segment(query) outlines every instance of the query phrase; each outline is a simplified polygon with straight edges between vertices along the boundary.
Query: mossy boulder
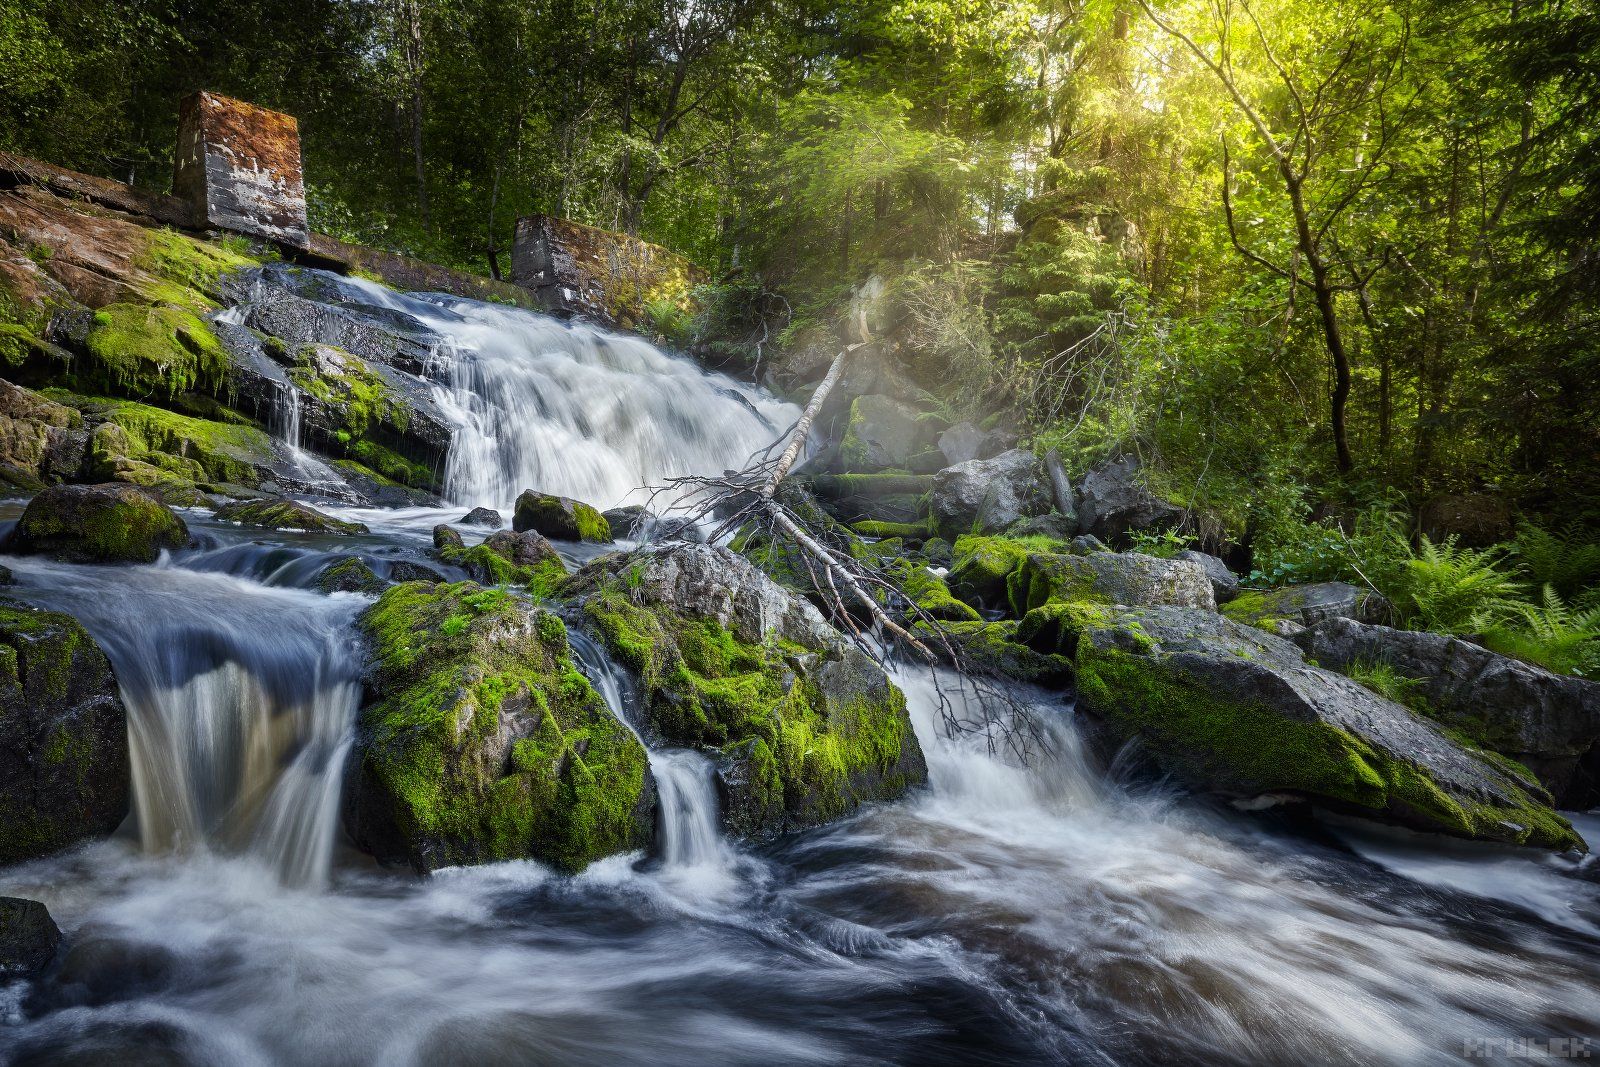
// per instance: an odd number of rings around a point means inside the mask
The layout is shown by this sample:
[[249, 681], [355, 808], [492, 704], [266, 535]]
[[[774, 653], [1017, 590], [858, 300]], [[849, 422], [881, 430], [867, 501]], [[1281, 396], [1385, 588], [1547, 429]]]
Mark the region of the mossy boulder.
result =
[[1055, 552], [1030, 552], [1007, 577], [1007, 600], [1013, 614], [1019, 618], [1052, 600], [1093, 601], [1131, 606], [1153, 606], [1164, 605], [1217, 610], [1211, 582], [1204, 569], [1197, 563], [1133, 553], [1096, 552], [1085, 555], [1072, 555]]
[[1380, 665], [1413, 684], [1411, 702], [1418, 710], [1483, 746], [1533, 769], [1563, 807], [1586, 809], [1597, 800], [1595, 783], [1582, 766], [1600, 744], [1600, 681], [1556, 674], [1541, 667], [1497, 653], [1472, 642], [1442, 634], [1408, 631], [1336, 617], [1324, 620], [1293, 638], [1309, 657], [1328, 669], [1359, 673], [1359, 668]]
[[358, 557], [348, 557], [329, 566], [319, 576], [316, 583], [317, 589], [325, 593], [343, 592], [372, 594], [379, 594], [390, 584], [381, 577], [363, 560]]
[[1072, 660], [1053, 651], [1040, 652], [1021, 640], [1018, 634], [1020, 623], [1014, 620], [1000, 620], [995, 622], [975, 621], [943, 622], [936, 627], [923, 623], [916, 623], [911, 629], [932, 650], [948, 662], [962, 662], [966, 668], [997, 676], [1053, 688], [1068, 685], [1073, 679]]
[[648, 729], [669, 744], [705, 750], [717, 757], [726, 825], [735, 834], [756, 839], [816, 825], [847, 815], [866, 802], [895, 799], [926, 780], [926, 766], [901, 694], [872, 659], [830, 627], [811, 604], [781, 587], [724, 547], [674, 544], [600, 558], [576, 573], [563, 591], [578, 596], [582, 615], [614, 656], [639, 676]]
[[0, 602], [0, 865], [37, 857], [113, 832], [129, 812], [130, 770], [126, 712], [108, 660], [86, 631], [69, 615], [34, 610], [14, 603]]
[[222, 521], [264, 529], [342, 535], [355, 535], [368, 533], [368, 528], [362, 523], [339, 520], [300, 502], [284, 499], [257, 499], [230, 502], [215, 509], [215, 517]]
[[190, 390], [212, 391], [222, 384], [229, 366], [229, 356], [209, 325], [189, 309], [166, 304], [114, 303], [96, 311], [86, 344], [90, 363], [84, 374], [93, 385], [134, 397], [171, 396]]
[[67, 402], [78, 408], [93, 426], [84, 467], [86, 476], [105, 481], [120, 481], [150, 489], [169, 503], [193, 506], [204, 502], [203, 489], [221, 486], [255, 487], [270, 471], [276, 457], [270, 436], [218, 404], [212, 410], [228, 419], [199, 418], [132, 401], [80, 397], [62, 393]]
[[1065, 545], [1053, 539], [1041, 537], [1017, 538], [980, 535], [963, 535], [956, 539], [952, 549], [952, 562], [947, 581], [953, 593], [965, 601], [978, 607], [999, 610], [1008, 606], [1008, 582], [1011, 574], [1022, 566], [1030, 553], [1065, 551]]
[[344, 809], [345, 825], [357, 845], [386, 864], [407, 864], [422, 873], [446, 866], [530, 858], [575, 871], [604, 856], [645, 847], [651, 841], [653, 793], [646, 752], [632, 732], [616, 719], [572, 660], [564, 625], [558, 617], [506, 592], [468, 582], [446, 585], [409, 583], [392, 587], [362, 617], [360, 627], [371, 643], [370, 701], [360, 714]]
[[512, 529], [517, 532], [532, 531], [557, 540], [610, 543], [613, 539], [609, 524], [602, 514], [592, 506], [569, 498], [527, 490], [516, 499]]
[[82, 429], [82, 418], [78, 412], [39, 394], [0, 380], [0, 485], [28, 491], [36, 491], [51, 483], [68, 480], [76, 474], [83, 460], [87, 436]]
[[41, 554], [72, 563], [155, 562], [161, 551], [185, 548], [191, 540], [185, 523], [171, 508], [138, 487], [114, 483], [98, 485], [50, 486], [31, 499], [7, 543], [7, 550], [20, 554]]
[[435, 555], [442, 563], [461, 568], [473, 580], [485, 585], [526, 587], [537, 596], [547, 596], [567, 575], [566, 564], [550, 542], [538, 533], [499, 530], [479, 544], [467, 547], [458, 531], [442, 523], [434, 529]]
[[943, 421], [893, 397], [879, 394], [869, 394], [854, 398], [840, 451], [841, 459], [850, 470], [861, 471], [902, 469], [931, 474], [945, 465], [944, 457], [935, 446], [935, 437], [944, 427]]
[[944, 579], [912, 559], [895, 559], [887, 568], [888, 575], [896, 584], [899, 590], [914, 609], [904, 611], [907, 616], [916, 619], [925, 617], [937, 620], [959, 622], [980, 620], [980, 615], [973, 607], [954, 596]]
[[1074, 611], [1057, 609], [1051, 626], [1025, 626], [1019, 636], [1074, 659], [1080, 709], [1102, 724], [1117, 744], [1133, 739], [1161, 769], [1194, 788], [1253, 805], [1294, 799], [1452, 836], [1559, 850], [1586, 847], [1531, 774], [1515, 765], [1474, 748], [1409, 709], [1365, 689], [1350, 678], [1309, 665], [1293, 644], [1208, 611], [1173, 607], [1130, 609], [1087, 604]]

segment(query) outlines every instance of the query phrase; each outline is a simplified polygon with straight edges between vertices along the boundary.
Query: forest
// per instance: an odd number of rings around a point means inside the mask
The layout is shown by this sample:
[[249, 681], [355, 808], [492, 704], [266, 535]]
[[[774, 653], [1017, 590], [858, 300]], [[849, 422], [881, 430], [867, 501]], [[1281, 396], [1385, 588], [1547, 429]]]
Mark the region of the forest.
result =
[[302, 121], [313, 229], [501, 277], [516, 217], [538, 211], [640, 235], [690, 256], [713, 275], [695, 316], [661, 307], [656, 329], [677, 343], [802, 344], [866, 278], [883, 278], [915, 318], [908, 343], [949, 382], [952, 406], [1005, 399], [1038, 437], [1087, 457], [1136, 446], [1170, 490], [1273, 543], [1306, 540], [1297, 519], [1376, 508], [1414, 510], [1438, 494], [1489, 493], [1553, 531], [1593, 531], [1600, 513], [1596, 259], [1600, 14], [1587, 2], [1199, 2], [864, 0], [833, 4], [769, 0], [125, 2], [3, 0], [0, 147], [158, 189], [169, 182], [177, 97], [202, 86], [289, 112]]
[[1590, 1057], [1600, 1030], [1600, 461], [1600, 0], [0, 0], [0, 1067], [45, 1063], [1409, 1064]]

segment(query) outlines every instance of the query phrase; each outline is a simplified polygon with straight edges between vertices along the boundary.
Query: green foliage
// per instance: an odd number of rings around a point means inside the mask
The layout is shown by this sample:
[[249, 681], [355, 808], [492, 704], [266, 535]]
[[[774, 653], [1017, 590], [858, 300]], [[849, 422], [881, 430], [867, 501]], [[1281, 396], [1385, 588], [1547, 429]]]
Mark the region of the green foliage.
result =
[[1173, 530], [1168, 529], [1159, 531], [1139, 530], [1131, 531], [1129, 535], [1130, 546], [1129, 550], [1136, 553], [1167, 559], [1175, 558], [1179, 553], [1193, 548], [1197, 542], [1196, 537]]
[[1453, 537], [1438, 545], [1423, 536], [1415, 553], [1401, 542], [1393, 561], [1374, 579], [1408, 625], [1444, 633], [1481, 633], [1505, 622], [1519, 613], [1521, 588], [1505, 563], [1506, 555], [1499, 549], [1476, 550], [1459, 547]]
[[1556, 672], [1600, 679], [1600, 598], [1589, 597], [1589, 607], [1575, 606], [1564, 602], [1553, 586], [1545, 585], [1538, 604], [1521, 603], [1507, 619], [1490, 628], [1484, 636], [1485, 645], [1495, 651], [1534, 663]]
[[1419, 691], [1426, 683], [1424, 679], [1412, 678], [1402, 674], [1391, 664], [1380, 661], [1364, 661], [1350, 664], [1344, 673], [1377, 694], [1395, 702], [1420, 711], [1425, 710], [1426, 700]]
[[1573, 598], [1586, 588], [1600, 582], [1600, 538], [1575, 523], [1570, 523], [1553, 533], [1532, 522], [1525, 522], [1519, 525], [1513, 548], [1517, 564], [1536, 588], [1552, 587], [1554, 594], [1561, 598]]

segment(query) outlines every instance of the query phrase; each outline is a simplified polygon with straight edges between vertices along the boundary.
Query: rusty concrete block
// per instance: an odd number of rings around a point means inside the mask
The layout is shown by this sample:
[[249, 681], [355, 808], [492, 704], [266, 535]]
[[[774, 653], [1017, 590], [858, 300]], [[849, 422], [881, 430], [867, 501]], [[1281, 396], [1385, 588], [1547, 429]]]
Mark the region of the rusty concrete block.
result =
[[201, 90], [184, 99], [180, 107], [178, 148], [175, 160], [173, 193], [189, 201], [204, 224], [305, 249], [309, 242], [297, 121], [291, 116]]

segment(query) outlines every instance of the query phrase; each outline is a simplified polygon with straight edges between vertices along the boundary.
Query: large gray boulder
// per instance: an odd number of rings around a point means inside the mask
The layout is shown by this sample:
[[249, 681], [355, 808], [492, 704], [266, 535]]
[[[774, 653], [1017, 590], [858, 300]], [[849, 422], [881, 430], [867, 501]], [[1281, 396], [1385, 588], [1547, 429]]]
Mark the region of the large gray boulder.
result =
[[982, 430], [968, 420], [953, 425], [938, 436], [937, 445], [947, 464], [957, 464], [976, 459], [988, 459], [1012, 447], [1017, 439], [1017, 434], [1007, 430]]
[[1183, 509], [1156, 496], [1146, 488], [1140, 477], [1141, 463], [1134, 455], [1124, 455], [1087, 471], [1079, 488], [1078, 511], [1080, 531], [1097, 537], [1115, 547], [1126, 547], [1128, 534], [1133, 531], [1172, 529], [1181, 524], [1186, 516]]
[[1008, 602], [1017, 617], [1052, 600], [1098, 602], [1130, 606], [1173, 606], [1217, 610], [1211, 582], [1203, 568], [1197, 563], [1138, 554], [1105, 551], [1081, 555], [1046, 552], [1029, 552], [1007, 579]]
[[569, 578], [564, 591], [575, 595], [583, 618], [611, 653], [638, 677], [648, 732], [668, 744], [699, 749], [715, 757], [728, 830], [747, 838], [762, 838], [843, 818], [866, 802], [895, 799], [926, 780], [926, 765], [908, 716], [904, 696], [870, 657], [832, 628], [809, 602], [781, 587], [739, 555], [719, 546], [674, 544], [600, 557]]
[[81, 625], [68, 615], [35, 610], [13, 603], [0, 603], [0, 865], [41, 856], [114, 832], [129, 811], [131, 771], [127, 733], [127, 714], [108, 660]]
[[1047, 514], [1052, 510], [1052, 497], [1040, 463], [1030, 451], [1014, 449], [988, 460], [973, 460], [946, 468], [935, 476], [931, 504], [932, 516], [937, 530], [947, 538], [972, 533], [999, 533], [1025, 517]]
[[931, 473], [943, 465], [942, 454], [934, 448], [935, 423], [925, 419], [915, 406], [882, 394], [857, 397], [852, 404], [850, 419], [841, 448], [841, 457], [848, 469], [863, 471], [894, 469]]
[[1566, 820], [1552, 810], [1541, 786], [1512, 765], [1466, 746], [1423, 717], [1337, 673], [1309, 665], [1294, 644], [1203, 610], [1167, 607], [1126, 609], [1056, 604], [1024, 619], [1017, 636], [1037, 649], [1073, 657], [1080, 710], [1095, 718], [1116, 742], [1134, 741], [1163, 770], [1193, 787], [1254, 807], [1294, 799], [1459, 837], [1563, 850], [1585, 846]]
[[1493, 652], [1471, 642], [1446, 635], [1393, 629], [1342, 618], [1329, 618], [1296, 637], [1307, 656], [1326, 667], [1341, 670], [1380, 664], [1419, 683], [1416, 691], [1431, 716], [1489, 748], [1529, 766], [1563, 805], [1586, 805], [1593, 800], [1591, 783], [1577, 782], [1580, 761], [1600, 742], [1600, 682], [1555, 674], [1537, 666]]
[[1239, 577], [1233, 573], [1222, 559], [1212, 554], [1193, 550], [1184, 550], [1176, 554], [1176, 559], [1198, 564], [1205, 572], [1212, 586], [1216, 601], [1221, 604], [1236, 596], [1240, 587]]
[[1225, 605], [1224, 612], [1237, 621], [1288, 634], [1331, 618], [1347, 618], [1370, 623], [1387, 622], [1394, 611], [1387, 600], [1375, 592], [1345, 582], [1331, 581], [1291, 586], [1265, 591], [1251, 591], [1238, 594]]

